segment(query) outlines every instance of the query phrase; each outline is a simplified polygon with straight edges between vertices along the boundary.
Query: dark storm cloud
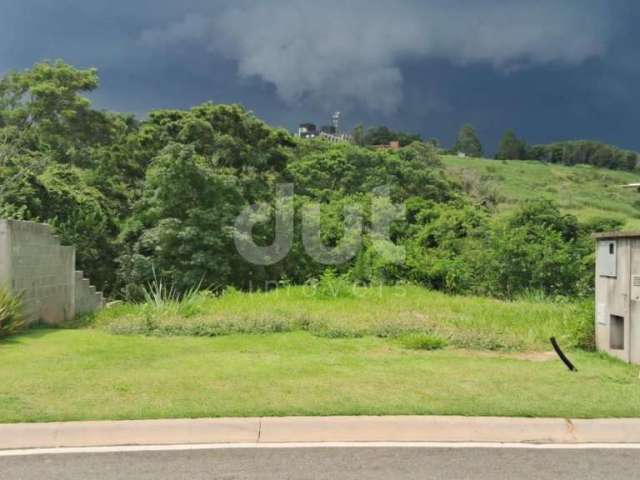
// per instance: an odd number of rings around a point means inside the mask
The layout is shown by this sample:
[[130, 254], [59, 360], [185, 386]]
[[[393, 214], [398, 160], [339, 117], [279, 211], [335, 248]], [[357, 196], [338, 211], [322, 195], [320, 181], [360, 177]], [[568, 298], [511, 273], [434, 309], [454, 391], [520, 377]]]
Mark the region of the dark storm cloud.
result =
[[370, 109], [388, 112], [398, 108], [403, 98], [403, 74], [398, 65], [403, 58], [444, 58], [458, 65], [487, 63], [504, 72], [552, 62], [575, 64], [604, 53], [609, 39], [611, 26], [602, 3], [593, 3], [588, 15], [584, 13], [583, 2], [547, 0], [506, 2], [498, 0], [453, 2], [444, 0], [394, 2], [371, 0], [304, 2], [296, 0], [273, 0], [269, 2], [249, 2], [218, 9], [215, 15], [192, 13], [164, 27], [147, 30], [140, 36], [144, 44], [157, 47], [190, 42], [206, 44], [211, 51], [228, 57], [237, 62], [239, 74], [245, 77], [256, 76], [274, 85], [282, 99], [291, 105], [308, 99], [320, 103], [353, 101]]
[[347, 110], [346, 123], [384, 124], [451, 141], [461, 122], [474, 121], [487, 143], [495, 144], [501, 131], [513, 126], [534, 142], [573, 137], [595, 137], [640, 149], [633, 126], [639, 122], [637, 84], [640, 79], [637, 57], [640, 39], [631, 22], [640, 10], [632, 1], [605, 2], [596, 0], [532, 1], [519, 0], [341, 1], [301, 1], [139, 0], [100, 2], [85, 0], [0, 0], [0, 73], [12, 68], [21, 69], [43, 58], [63, 58], [77, 66], [98, 66], [103, 82], [94, 97], [100, 106], [142, 114], [156, 107], [186, 107], [205, 100], [242, 103], [272, 123], [291, 127], [303, 120], [321, 121], [334, 109]]

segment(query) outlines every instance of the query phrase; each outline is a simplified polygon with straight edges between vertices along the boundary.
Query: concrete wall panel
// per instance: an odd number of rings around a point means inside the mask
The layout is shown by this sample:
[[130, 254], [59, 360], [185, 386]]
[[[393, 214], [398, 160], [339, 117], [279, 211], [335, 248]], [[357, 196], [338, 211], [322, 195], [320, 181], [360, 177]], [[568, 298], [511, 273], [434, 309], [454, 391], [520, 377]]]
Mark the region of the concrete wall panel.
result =
[[46, 224], [9, 220], [0, 220], [0, 283], [10, 288], [12, 292], [21, 296], [24, 320], [28, 323], [42, 321], [49, 324], [58, 324], [76, 317], [76, 301], [79, 297], [83, 301], [81, 314], [101, 308], [101, 302], [96, 302], [94, 293], [94, 302], [90, 304], [85, 301], [83, 294], [79, 294], [76, 289], [75, 248], [71, 246], [62, 246]]
[[[599, 267], [596, 271], [596, 339], [598, 349], [606, 352], [627, 362], [630, 360], [629, 336], [630, 314], [629, 296], [630, 292], [631, 240], [627, 238], [617, 239], [617, 267], [615, 276], [608, 276], [606, 272], [601, 272]], [[624, 318], [624, 349], [611, 348], [611, 314]], [[600, 248], [607, 241], [599, 241], [597, 252], [599, 256], [608, 249]], [[602, 263], [597, 260], [597, 265]]]

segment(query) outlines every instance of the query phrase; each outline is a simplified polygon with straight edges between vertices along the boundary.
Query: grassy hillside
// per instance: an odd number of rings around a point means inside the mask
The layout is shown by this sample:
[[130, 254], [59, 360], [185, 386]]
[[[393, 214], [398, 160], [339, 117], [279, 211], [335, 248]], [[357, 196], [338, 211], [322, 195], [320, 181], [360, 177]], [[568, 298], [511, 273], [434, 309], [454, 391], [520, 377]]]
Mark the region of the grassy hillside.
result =
[[567, 213], [572, 213], [582, 220], [598, 217], [617, 218], [625, 222], [625, 229], [640, 229], [640, 193], [633, 189], [622, 189], [620, 185], [640, 181], [640, 174], [595, 168], [587, 165], [567, 166], [547, 164], [537, 161], [509, 161], [443, 156], [443, 160], [452, 176], [462, 178], [468, 191], [487, 190], [495, 192], [499, 200], [499, 209], [503, 211], [510, 209], [519, 201], [524, 199], [544, 197], [554, 201]]

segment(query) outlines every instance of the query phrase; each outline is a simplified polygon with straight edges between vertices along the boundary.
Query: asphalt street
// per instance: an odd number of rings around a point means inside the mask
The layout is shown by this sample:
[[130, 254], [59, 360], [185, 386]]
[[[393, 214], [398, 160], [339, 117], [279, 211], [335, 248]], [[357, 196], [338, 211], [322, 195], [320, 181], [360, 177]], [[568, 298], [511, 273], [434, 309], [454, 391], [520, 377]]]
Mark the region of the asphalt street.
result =
[[519, 479], [626, 479], [637, 478], [640, 471], [640, 451], [620, 449], [586, 450], [561, 449], [459, 448], [369, 448], [352, 448], [219, 449], [203, 450], [90, 453], [72, 453], [0, 457], [0, 479], [5, 480], [28, 480], [147, 479], [151, 480], [186, 479], [258, 479], [262, 480], [277, 479], [347, 479], [448, 479], [510, 480]]

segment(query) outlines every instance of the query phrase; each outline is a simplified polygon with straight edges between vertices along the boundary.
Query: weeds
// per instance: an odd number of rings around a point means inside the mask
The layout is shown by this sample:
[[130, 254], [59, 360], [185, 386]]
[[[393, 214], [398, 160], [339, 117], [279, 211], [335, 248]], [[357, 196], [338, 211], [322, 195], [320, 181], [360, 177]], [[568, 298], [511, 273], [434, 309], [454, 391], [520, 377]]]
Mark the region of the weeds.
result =
[[159, 316], [166, 316], [171, 315], [179, 317], [189, 318], [197, 315], [203, 312], [203, 304], [214, 295], [211, 290], [203, 290], [201, 281], [186, 291], [181, 292], [172, 284], [157, 278], [154, 272], [154, 280], [143, 288], [144, 301], [142, 304], [142, 312], [149, 329], [153, 329], [155, 324], [155, 318]]
[[350, 298], [354, 298], [354, 293], [353, 291], [354, 285], [343, 276], [338, 276], [334, 269], [326, 269], [323, 273], [318, 281], [311, 284], [315, 287], [315, 295], [319, 298], [327, 299]]
[[9, 336], [20, 330], [23, 326], [23, 321], [20, 312], [20, 301], [18, 297], [13, 296], [6, 290], [0, 288], [0, 338]]
[[422, 334], [414, 334], [401, 338], [401, 343], [404, 348], [415, 350], [426, 350], [428, 351], [442, 349], [446, 347], [448, 343], [444, 338]]
[[341, 297], [332, 297], [337, 290], [331, 290], [330, 296], [319, 294], [316, 288], [311, 295], [308, 287], [288, 287], [265, 292], [244, 293], [230, 288], [221, 295], [200, 292], [162, 303], [123, 304], [108, 308], [96, 314], [93, 326], [117, 333], [156, 335], [217, 336], [240, 333], [260, 334], [299, 331], [307, 331], [318, 337], [339, 338], [375, 337], [397, 339], [412, 335], [424, 335], [447, 339], [449, 345], [460, 348], [501, 351], [549, 350], [548, 338], [555, 335], [566, 348], [588, 348], [593, 339], [589, 306], [581, 303], [543, 299], [534, 294], [528, 295], [527, 300], [507, 301], [477, 297], [459, 297], [426, 290], [417, 286], [404, 285], [395, 287], [348, 287], [351, 294]]

